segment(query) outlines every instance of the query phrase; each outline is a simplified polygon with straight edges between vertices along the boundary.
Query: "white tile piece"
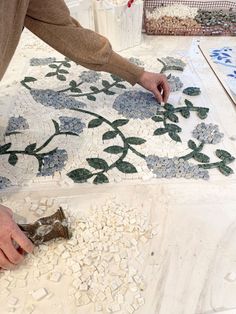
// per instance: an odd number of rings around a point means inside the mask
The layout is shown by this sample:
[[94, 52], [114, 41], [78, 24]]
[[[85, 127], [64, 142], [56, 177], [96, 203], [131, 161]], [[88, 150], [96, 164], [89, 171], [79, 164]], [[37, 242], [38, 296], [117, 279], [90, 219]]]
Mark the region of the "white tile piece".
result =
[[232, 273], [228, 273], [225, 278], [227, 281], [232, 282], [236, 281], [236, 273], [234, 272], [230, 272]]
[[132, 314], [133, 314], [135, 310], [134, 309], [132, 305], [127, 305], [126, 308], [127, 313]]
[[90, 303], [91, 301], [87, 294], [83, 294], [81, 298], [81, 301], [83, 305], [86, 305]]
[[137, 301], [139, 305], [144, 305], [145, 304], [145, 300], [142, 296], [141, 298], [138, 298]]
[[81, 269], [81, 267], [79, 263], [74, 263], [71, 267], [73, 273], [79, 272]]
[[70, 257], [70, 255], [69, 251], [64, 251], [66, 252], [62, 253], [61, 257], [64, 259], [66, 259]]
[[88, 289], [88, 285], [86, 283], [82, 283], [79, 288], [81, 291], [87, 291]]
[[141, 306], [137, 303], [132, 303], [132, 307], [133, 307], [135, 311], [139, 309], [138, 308]]
[[102, 304], [96, 303], [95, 302], [94, 308], [95, 312], [102, 312], [103, 311], [103, 307]]
[[123, 295], [119, 293], [118, 295], [117, 293], [117, 303], [120, 304], [124, 304], [124, 296]]
[[110, 307], [112, 311], [112, 313], [118, 312], [122, 309], [121, 308], [119, 304], [114, 303], [110, 305]]
[[106, 299], [106, 295], [102, 292], [100, 291], [97, 295], [97, 299], [100, 301], [104, 301]]
[[31, 198], [29, 197], [27, 197], [24, 199], [26, 203], [31, 203]]
[[19, 302], [19, 299], [16, 297], [13, 296], [9, 298], [7, 302], [9, 304], [7, 305], [14, 306]]
[[32, 292], [32, 297], [37, 301], [39, 301], [43, 299], [47, 296], [48, 293], [46, 289], [45, 288], [41, 288]]
[[59, 272], [53, 272], [50, 276], [50, 281], [55, 282], [59, 282], [62, 276], [63, 275]]

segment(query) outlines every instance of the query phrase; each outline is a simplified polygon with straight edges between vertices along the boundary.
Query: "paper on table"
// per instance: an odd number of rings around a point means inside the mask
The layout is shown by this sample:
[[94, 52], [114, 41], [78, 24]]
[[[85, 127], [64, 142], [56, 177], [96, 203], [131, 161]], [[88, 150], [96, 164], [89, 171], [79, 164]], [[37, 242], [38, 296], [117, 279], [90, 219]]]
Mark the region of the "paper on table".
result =
[[215, 47], [206, 42], [207, 43], [202, 43], [199, 47], [211, 68], [221, 83], [235, 105], [236, 103], [236, 46], [226, 47], [223, 46]]

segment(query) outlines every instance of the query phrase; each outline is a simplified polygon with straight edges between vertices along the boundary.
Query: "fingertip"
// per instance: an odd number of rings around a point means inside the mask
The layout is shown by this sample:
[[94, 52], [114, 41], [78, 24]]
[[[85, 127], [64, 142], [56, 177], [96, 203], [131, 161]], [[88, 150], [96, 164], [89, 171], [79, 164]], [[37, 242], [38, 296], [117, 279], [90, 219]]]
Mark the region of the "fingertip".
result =
[[24, 249], [26, 253], [32, 254], [34, 250], [34, 246], [35, 247], [31, 241], [29, 240], [27, 241], [30, 241], [26, 243], [23, 249]]
[[164, 96], [164, 103], [167, 103], [168, 99], [168, 96]]
[[155, 97], [159, 103], [162, 103], [163, 101], [163, 99], [160, 92], [159, 91], [155, 91], [153, 92], [155, 96]]
[[32, 253], [34, 249], [34, 246], [30, 239], [18, 228], [16, 228], [13, 233], [12, 236], [13, 238], [19, 246], [20, 247], [27, 253]]

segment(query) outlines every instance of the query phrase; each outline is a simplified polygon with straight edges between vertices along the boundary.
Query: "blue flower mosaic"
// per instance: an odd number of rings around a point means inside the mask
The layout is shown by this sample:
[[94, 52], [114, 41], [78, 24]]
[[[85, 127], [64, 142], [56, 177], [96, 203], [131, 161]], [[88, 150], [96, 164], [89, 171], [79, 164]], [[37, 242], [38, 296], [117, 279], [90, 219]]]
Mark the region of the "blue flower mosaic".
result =
[[20, 116], [18, 117], [10, 117], [7, 128], [6, 133], [11, 133], [17, 131], [29, 129], [29, 125], [27, 121], [24, 117]]
[[81, 123], [81, 119], [73, 117], [61, 116], [60, 118], [59, 116], [60, 124], [60, 131], [65, 132], [72, 132], [78, 135], [83, 132], [83, 130], [86, 126], [86, 124], [82, 122]]
[[155, 174], [157, 178], [176, 178], [197, 179], [201, 179], [208, 180], [209, 178], [209, 174], [207, 170], [201, 169], [198, 165], [194, 165], [194, 164], [177, 157], [172, 158], [155, 156], [156, 155], [149, 155], [146, 159], [147, 165], [150, 170]]
[[171, 92], [176, 92], [182, 89], [183, 85], [184, 86], [180, 78], [172, 75], [168, 78], [168, 84], [169, 82]]
[[66, 150], [62, 149], [58, 149], [52, 153], [49, 154], [44, 156], [42, 162], [42, 166], [40, 171], [38, 174], [38, 176], [52, 176], [55, 172], [60, 171], [64, 168], [65, 164], [65, 163], [68, 159], [68, 156]]
[[34, 89], [30, 90], [31, 95], [35, 101], [45, 106], [49, 107], [53, 107], [56, 109], [73, 109], [82, 108], [86, 107], [86, 104], [82, 102], [76, 100], [62, 93], [56, 92], [52, 90], [48, 89], [44, 90], [37, 89]]
[[217, 125], [213, 125], [211, 122], [210, 124], [200, 123], [195, 128], [192, 133], [194, 138], [195, 138], [204, 143], [211, 144], [219, 144], [224, 136], [224, 134], [219, 131], [219, 126]]
[[139, 91], [131, 90], [133, 91], [127, 91], [120, 95], [116, 98], [113, 104], [113, 108], [118, 111], [118, 113], [122, 115], [127, 118], [138, 119], [144, 120], [153, 117], [156, 113], [159, 108], [160, 110], [160, 105], [152, 94], [147, 92]]
[[0, 176], [0, 190], [3, 189], [4, 189], [11, 186], [12, 184], [10, 180], [8, 178]]
[[95, 83], [101, 78], [101, 74], [95, 71], [91, 70], [89, 71], [84, 71], [79, 75], [81, 76], [79, 76], [82, 82], [87, 83]]

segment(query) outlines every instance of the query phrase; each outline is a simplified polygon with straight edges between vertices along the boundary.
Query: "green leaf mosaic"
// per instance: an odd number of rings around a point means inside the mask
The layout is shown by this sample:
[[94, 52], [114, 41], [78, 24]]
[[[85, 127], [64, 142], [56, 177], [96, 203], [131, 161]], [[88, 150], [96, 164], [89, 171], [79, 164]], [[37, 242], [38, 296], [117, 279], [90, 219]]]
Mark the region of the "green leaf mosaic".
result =
[[[176, 142], [182, 142], [180, 135], [176, 134], [181, 132], [182, 128], [177, 125], [178, 122], [179, 124], [179, 119], [178, 114], [180, 114], [185, 118], [189, 118], [191, 113], [192, 112], [196, 112], [199, 118], [204, 119], [206, 119], [209, 111], [209, 108], [201, 107], [197, 107], [193, 105], [193, 103], [186, 99], [185, 100], [185, 107], [175, 107], [171, 104], [168, 103], [164, 105], [163, 109], [161, 110], [157, 110], [157, 111], [156, 115], [152, 117], [152, 120], [159, 123], [159, 122], [163, 122], [163, 127], [160, 127], [154, 131], [154, 136], [159, 135], [168, 134], [170, 138]], [[177, 123], [173, 124], [168, 123], [168, 119], [171, 122]]]
[[189, 88], [185, 88], [183, 91], [184, 94], [191, 96], [197, 96], [201, 94], [201, 92], [200, 88], [196, 87], [187, 87]]

